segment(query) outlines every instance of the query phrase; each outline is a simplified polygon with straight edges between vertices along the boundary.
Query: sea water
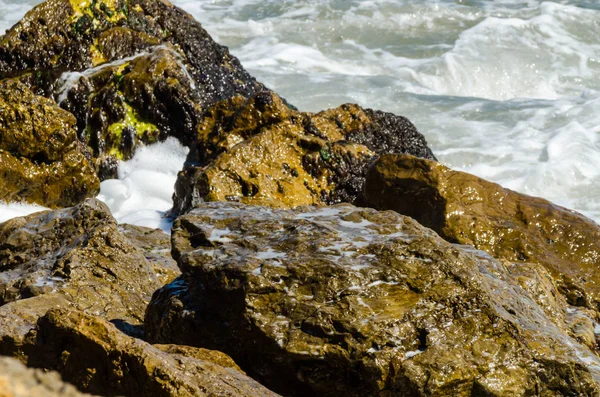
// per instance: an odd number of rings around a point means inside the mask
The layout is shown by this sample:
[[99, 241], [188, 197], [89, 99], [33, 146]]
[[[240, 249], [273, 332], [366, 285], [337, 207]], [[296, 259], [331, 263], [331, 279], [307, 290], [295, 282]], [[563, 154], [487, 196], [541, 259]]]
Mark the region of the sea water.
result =
[[[174, 0], [175, 4], [192, 14], [219, 43], [227, 45], [252, 75], [302, 110], [317, 111], [350, 102], [408, 117], [424, 135], [439, 160], [450, 167], [472, 173], [517, 191], [546, 198], [600, 221], [600, 1], [478, 0], [435, 1], [375, 0]], [[162, 215], [171, 204], [172, 184], [185, 156], [185, 149], [170, 141], [144, 152], [119, 167], [120, 180], [103, 182], [100, 198], [108, 203], [118, 220], [169, 229]], [[0, 32], [17, 22], [25, 12], [40, 1], [0, 0]], [[13, 206], [0, 208], [0, 217], [14, 216], [20, 211], [34, 208]], [[149, 158], [169, 158], [168, 166], [155, 168]]]

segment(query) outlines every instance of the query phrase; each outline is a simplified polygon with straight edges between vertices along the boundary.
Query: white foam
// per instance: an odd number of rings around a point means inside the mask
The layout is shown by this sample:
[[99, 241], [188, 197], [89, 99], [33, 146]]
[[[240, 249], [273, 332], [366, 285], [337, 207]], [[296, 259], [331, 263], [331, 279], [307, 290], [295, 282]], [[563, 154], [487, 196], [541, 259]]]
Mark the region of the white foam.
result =
[[13, 203], [6, 203], [0, 201], [0, 223], [8, 220], [12, 218], [24, 216], [37, 212], [47, 210], [47, 208], [37, 205], [33, 204]]
[[170, 234], [171, 221], [165, 217], [166, 212], [172, 207], [172, 195], [178, 171], [182, 169], [188, 149], [184, 147], [174, 138], [168, 138], [166, 141], [139, 148], [131, 160], [119, 163], [118, 172], [119, 179], [104, 180], [101, 184], [101, 190], [98, 198], [108, 205], [117, 221], [121, 223], [129, 223], [142, 226], [159, 228]]

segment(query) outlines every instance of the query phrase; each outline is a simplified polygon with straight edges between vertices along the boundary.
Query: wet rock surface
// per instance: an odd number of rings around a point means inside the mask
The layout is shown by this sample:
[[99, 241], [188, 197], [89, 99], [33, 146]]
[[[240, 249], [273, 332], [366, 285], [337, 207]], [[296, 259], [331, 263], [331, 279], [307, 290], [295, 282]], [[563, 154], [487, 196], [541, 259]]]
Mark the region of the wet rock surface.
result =
[[73, 386], [61, 380], [60, 375], [54, 372], [50, 373], [37, 369], [30, 369], [17, 360], [6, 357], [0, 357], [0, 397], [79, 397], [90, 396], [89, 394], [81, 393]]
[[310, 204], [332, 204], [342, 202], [362, 203], [362, 189], [367, 168], [379, 154], [391, 152], [408, 153], [429, 158], [434, 158], [423, 137], [407, 119], [387, 113], [377, 112], [354, 105], [345, 105], [315, 114], [299, 112], [289, 108], [280, 97], [270, 92], [262, 92], [249, 99], [238, 97], [219, 103], [204, 115], [204, 119], [198, 128], [198, 138], [187, 159], [188, 166], [179, 175], [174, 196], [174, 213], [185, 213], [202, 201], [236, 201], [252, 204], [263, 204], [279, 207], [291, 207]]
[[185, 12], [165, 1], [145, 0], [48, 0], [33, 9], [0, 39], [0, 76], [14, 76], [31, 86], [37, 92], [55, 99], [76, 116], [79, 137], [91, 150], [97, 160], [96, 168], [102, 179], [115, 176], [114, 159], [130, 159], [137, 146], [163, 140], [168, 136], [176, 136], [184, 145], [190, 145], [203, 110], [222, 100], [238, 95], [247, 97], [266, 88], [247, 73], [226, 48], [214, 42], [201, 25]]
[[0, 305], [42, 295], [59, 295], [67, 301], [70, 306], [111, 320], [115, 319], [138, 325], [143, 319], [145, 308], [152, 292], [161, 285], [153, 268], [139, 251], [119, 232], [115, 221], [106, 205], [96, 200], [90, 199], [75, 207], [53, 211], [49, 211], [11, 220], [0, 225]]
[[272, 389], [286, 395], [404, 395], [597, 395], [600, 378], [600, 360], [592, 351], [572, 337], [566, 309], [547, 270], [541, 266], [519, 267], [516, 273], [511, 262], [497, 260], [470, 247], [450, 244], [409, 218], [390, 211], [381, 212], [344, 205], [330, 207], [281, 210], [230, 203], [205, 203], [177, 220], [173, 229], [173, 254], [184, 275], [155, 293], [144, 321], [146, 334], [151, 342], [185, 344], [220, 350], [231, 355], [245, 371]]
[[181, 273], [176, 262], [171, 255], [171, 243], [170, 236], [163, 232], [162, 230], [127, 224], [120, 224], [118, 227], [120, 233], [135, 247], [143, 254], [146, 259], [152, 266], [162, 285], [172, 281]]
[[394, 210], [412, 217], [450, 241], [470, 245], [487, 252], [493, 256], [515, 262], [531, 262], [543, 265], [557, 281], [560, 290], [571, 305], [581, 306], [598, 311], [600, 307], [600, 228], [596, 223], [578, 213], [551, 203], [543, 199], [520, 194], [472, 175], [450, 169], [438, 163], [408, 156], [389, 156], [381, 157], [369, 172], [366, 185], [367, 201], [376, 208]]
[[82, 390], [103, 395], [147, 396], [277, 396], [235, 368], [231, 359], [222, 353], [188, 347], [166, 346], [155, 347], [138, 339], [127, 336], [106, 320], [76, 310], [50, 310], [40, 321], [28, 336], [28, 343], [22, 348], [29, 365], [56, 370], [67, 380]]
[[75, 127], [75, 120], [73, 116], [60, 108], [51, 100], [35, 95], [24, 85], [14, 80], [0, 80], [0, 201], [20, 201], [38, 204], [49, 207], [61, 207], [75, 205], [85, 198], [95, 196], [99, 190], [99, 181], [92, 166], [91, 160], [84, 146], [78, 142]]

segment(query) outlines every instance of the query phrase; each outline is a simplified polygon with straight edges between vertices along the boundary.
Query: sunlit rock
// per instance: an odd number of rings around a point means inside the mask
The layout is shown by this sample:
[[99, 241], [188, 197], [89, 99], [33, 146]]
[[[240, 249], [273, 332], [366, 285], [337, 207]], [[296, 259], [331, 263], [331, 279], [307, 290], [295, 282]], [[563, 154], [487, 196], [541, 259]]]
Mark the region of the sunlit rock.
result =
[[151, 342], [184, 344], [225, 351], [249, 374], [272, 389], [286, 395], [414, 395], [507, 395], [516, 396], [560, 394], [564, 390], [580, 395], [597, 395], [600, 382], [600, 360], [590, 349], [571, 336], [566, 309], [547, 270], [540, 266], [514, 269], [511, 262], [498, 261], [472, 247], [452, 245], [411, 219], [391, 211], [382, 212], [345, 205], [329, 207], [302, 207], [292, 211], [229, 203], [206, 203], [176, 220], [173, 230], [173, 253], [184, 275], [155, 293], [145, 319], [145, 332]]

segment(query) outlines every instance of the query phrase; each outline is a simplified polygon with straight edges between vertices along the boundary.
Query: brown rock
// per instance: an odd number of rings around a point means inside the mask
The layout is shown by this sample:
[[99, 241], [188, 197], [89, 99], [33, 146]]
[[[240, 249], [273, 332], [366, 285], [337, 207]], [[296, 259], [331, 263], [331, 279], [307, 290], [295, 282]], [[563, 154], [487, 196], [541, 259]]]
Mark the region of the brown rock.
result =
[[225, 47], [215, 43], [202, 26], [188, 14], [166, 1], [144, 0], [116, 0], [104, 1], [70, 0], [47, 0], [26, 14], [24, 18], [0, 38], [0, 77], [17, 77], [28, 84], [36, 92], [61, 101], [63, 107], [76, 115], [79, 139], [90, 147], [97, 161], [96, 167], [102, 179], [115, 176], [114, 158], [129, 159], [139, 143], [150, 143], [168, 136], [175, 136], [187, 145], [191, 144], [202, 111], [220, 101], [238, 95], [247, 97], [266, 88], [249, 75]]
[[[162, 285], [152, 266], [148, 263], [143, 254], [130, 243], [118, 230], [116, 222], [105, 205], [97, 200], [87, 200], [76, 207], [44, 212], [10, 220], [0, 225], [0, 351], [10, 351], [20, 344], [25, 334], [48, 309], [58, 307], [83, 310], [87, 313], [103, 317], [116, 323], [128, 332], [135, 332], [143, 320], [145, 309], [152, 292]], [[10, 319], [21, 318], [13, 324]]]
[[[147, 396], [272, 396], [276, 395], [239, 371], [224, 354], [188, 347], [155, 347], [138, 339], [123, 334], [112, 324], [101, 318], [70, 310], [50, 310], [38, 323], [30, 338], [32, 344], [24, 347], [29, 364], [49, 369], [56, 369], [64, 379], [74, 384], [81, 390], [104, 395]], [[221, 366], [213, 361], [227, 362], [228, 366]]]
[[531, 262], [543, 265], [556, 280], [561, 291], [571, 305], [587, 307], [598, 311], [600, 303], [600, 227], [594, 222], [578, 213], [551, 203], [543, 199], [520, 194], [472, 175], [450, 169], [438, 163], [409, 156], [391, 155], [381, 157], [369, 172], [365, 189], [368, 202], [376, 208], [393, 210], [412, 217], [452, 242], [471, 245], [492, 255], [513, 262]]
[[18, 360], [6, 357], [0, 357], [0, 397], [83, 397], [91, 395], [79, 392], [74, 386], [67, 384], [61, 380], [59, 374], [52, 372], [49, 373], [38, 369], [31, 369], [27, 368], [21, 363]]
[[58, 107], [53, 101], [33, 94], [25, 85], [13, 80], [1, 80], [0, 85], [0, 201], [24, 201], [50, 207], [62, 207], [75, 205], [87, 197], [95, 196], [99, 190], [99, 181], [89, 160], [89, 155], [83, 145], [78, 142], [75, 128], [75, 120], [72, 115]]
[[387, 395], [412, 396], [496, 396], [597, 395], [600, 389], [600, 358], [572, 336], [565, 306], [548, 272], [542, 266], [530, 265], [515, 273], [510, 262], [496, 260], [472, 247], [452, 245], [411, 219], [390, 211], [381, 212], [344, 205], [283, 210], [229, 203], [206, 203], [177, 219], [172, 230], [173, 253], [184, 275], [155, 293], [145, 319], [146, 335], [152, 343], [177, 343], [219, 350], [231, 355], [248, 374], [284, 395], [347, 396]]
[[346, 105], [316, 114], [302, 113], [291, 109], [275, 94], [263, 91], [248, 100], [238, 97], [219, 103], [203, 115], [203, 121], [199, 126], [196, 146], [192, 148], [187, 161], [188, 166], [179, 176], [174, 197], [174, 213], [184, 213], [202, 201], [236, 201], [252, 204], [264, 204], [276, 207], [294, 207], [299, 205], [347, 202], [360, 202], [365, 171], [376, 155], [390, 151], [407, 152], [434, 158], [424, 139], [407, 119], [393, 115], [363, 109], [356, 105]]
[[181, 273], [175, 260], [171, 256], [171, 243], [170, 236], [163, 232], [162, 230], [127, 224], [120, 224], [118, 227], [120, 233], [135, 247], [143, 254], [146, 259], [152, 266], [161, 284], [165, 284], [174, 280]]

